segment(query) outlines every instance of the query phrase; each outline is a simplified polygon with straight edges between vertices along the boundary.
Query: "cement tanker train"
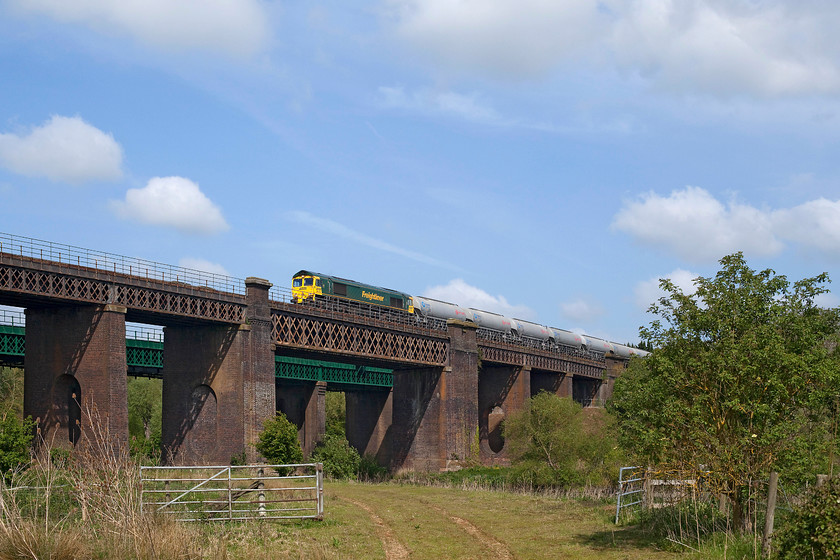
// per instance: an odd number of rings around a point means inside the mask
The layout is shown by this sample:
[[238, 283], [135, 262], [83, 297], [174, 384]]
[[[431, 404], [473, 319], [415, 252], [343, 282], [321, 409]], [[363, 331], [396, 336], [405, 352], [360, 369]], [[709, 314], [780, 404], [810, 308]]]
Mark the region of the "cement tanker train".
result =
[[293, 301], [300, 303], [318, 296], [331, 296], [385, 307], [416, 316], [419, 320], [430, 318], [445, 320], [456, 319], [475, 323], [477, 327], [490, 330], [512, 338], [527, 338], [586, 351], [624, 358], [648, 355], [645, 351], [590, 336], [509, 317], [487, 311], [462, 307], [456, 304], [373, 286], [333, 276], [303, 270], [293, 275], [292, 290]]

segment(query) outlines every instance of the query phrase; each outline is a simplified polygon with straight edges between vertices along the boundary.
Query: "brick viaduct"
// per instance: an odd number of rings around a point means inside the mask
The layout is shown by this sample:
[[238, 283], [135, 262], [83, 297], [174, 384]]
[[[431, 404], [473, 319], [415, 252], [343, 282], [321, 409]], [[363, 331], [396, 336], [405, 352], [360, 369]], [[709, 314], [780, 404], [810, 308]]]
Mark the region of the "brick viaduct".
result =
[[405, 317], [400, 323], [376, 308], [339, 301], [309, 306], [291, 303], [288, 298], [270, 295], [270, 282], [248, 277], [239, 293], [205, 281], [206, 288], [182, 277], [186, 269], [155, 269], [143, 276], [143, 260], [127, 265], [96, 253], [55, 255], [54, 245], [46, 257], [31, 248], [10, 251], [0, 238], [0, 303], [26, 308], [24, 413], [36, 419], [40, 434], [49, 444], [74, 446], [94, 422], [117, 442], [127, 442], [128, 432], [125, 320], [164, 325], [162, 441], [165, 461], [176, 464], [225, 464], [244, 450], [250, 461], [257, 459], [253, 446], [264, 422], [280, 410], [298, 425], [303, 450], [308, 454], [324, 434], [326, 382], [291, 382], [275, 378], [275, 355], [393, 368], [393, 388], [372, 387], [346, 391], [347, 437], [352, 446], [394, 470], [444, 470], [470, 458], [489, 465], [509, 462], [499, 427], [505, 416], [523, 408], [528, 398], [542, 389], [581, 400], [607, 400], [625, 361], [575, 352], [517, 345], [459, 321], [421, 326]]

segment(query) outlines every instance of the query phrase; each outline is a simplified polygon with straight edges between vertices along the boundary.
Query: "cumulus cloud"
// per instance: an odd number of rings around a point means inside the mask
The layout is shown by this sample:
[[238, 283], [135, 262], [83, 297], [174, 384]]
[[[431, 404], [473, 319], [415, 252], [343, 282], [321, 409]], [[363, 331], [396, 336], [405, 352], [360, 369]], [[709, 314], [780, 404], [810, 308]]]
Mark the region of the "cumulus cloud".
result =
[[840, 258], [840, 200], [833, 201], [822, 198], [788, 209], [766, 210], [733, 201], [726, 206], [705, 190], [697, 187], [688, 187], [664, 197], [651, 192], [644, 195], [638, 200], [626, 202], [613, 219], [612, 228], [629, 234], [641, 243], [663, 248], [692, 261], [714, 261], [727, 254], [739, 251], [754, 255], [771, 256], [779, 254], [785, 247], [785, 241], [797, 243], [800, 247], [835, 258]]
[[685, 92], [699, 92], [727, 96], [744, 93], [763, 96], [840, 92], [840, 49], [833, 37], [840, 22], [840, 6], [829, 0], [772, 0], [765, 2], [745, 2], [738, 0], [577, 0], [558, 2], [550, 0], [500, 0], [493, 2], [449, 2], [445, 0], [390, 0], [390, 13], [398, 36], [435, 60], [434, 64], [481, 71], [500, 78], [513, 79], [546, 75], [568, 61], [585, 58], [643, 78], [658, 87]]
[[111, 206], [115, 213], [122, 218], [147, 224], [171, 227], [186, 233], [210, 234], [228, 230], [229, 226], [225, 220], [220, 210], [199, 188], [197, 184], [183, 177], [154, 177], [142, 189], [128, 189], [124, 201], [112, 201]]
[[220, 264], [198, 258], [190, 257], [184, 257], [179, 260], [179, 267], [226, 276], [230, 276], [227, 270]]
[[529, 320], [535, 316], [533, 310], [523, 305], [514, 305], [508, 302], [504, 296], [493, 296], [479, 288], [468, 284], [460, 278], [455, 278], [445, 285], [437, 285], [426, 288], [422, 295], [430, 298], [457, 304], [465, 308], [473, 308], [496, 313], [512, 317]]
[[102, 180], [108, 181], [120, 179], [122, 175], [122, 149], [112, 136], [87, 123], [79, 117], [65, 117], [56, 115], [40, 127], [36, 127], [25, 133], [0, 133], [0, 165], [18, 174], [35, 177], [45, 177], [53, 181], [74, 183]]
[[79, 23], [109, 34], [117, 33], [131, 36], [140, 41], [160, 49], [180, 51], [194, 49], [208, 50], [241, 56], [253, 54], [265, 48], [269, 36], [266, 13], [258, 0], [179, 0], [175, 2], [164, 0], [12, 0], [19, 9], [41, 13], [61, 22]]
[[454, 268], [453, 266], [423, 254], [400, 247], [357, 231], [337, 222], [324, 218], [318, 217], [304, 211], [293, 211], [286, 214], [290, 220], [357, 243], [379, 250], [395, 254], [421, 263], [448, 268]]
[[560, 304], [560, 309], [561, 313], [567, 320], [578, 322], [590, 322], [600, 317], [604, 314], [604, 309], [599, 304], [591, 302], [581, 298], [566, 302]]
[[641, 309], [646, 311], [651, 305], [659, 300], [665, 293], [660, 287], [660, 278], [666, 278], [670, 280], [686, 294], [692, 294], [697, 290], [693, 281], [701, 275], [682, 269], [677, 269], [663, 277], [654, 277], [642, 282], [638, 283], [634, 289], [636, 305]]
[[453, 2], [446, 0], [394, 0], [389, 3], [390, 12], [400, 37], [414, 45], [422, 52], [435, 58], [436, 63], [458, 68], [470, 67], [495, 74], [499, 73], [520, 78], [538, 75], [555, 66], [558, 60], [570, 55], [595, 34], [598, 14], [595, 4], [589, 0], [568, 0], [561, 2], [550, 0], [506, 0], [490, 2], [473, 1]]
[[713, 261], [728, 253], [739, 251], [765, 256], [778, 254], [784, 247], [775, 234], [771, 217], [768, 213], [734, 201], [725, 206], [704, 189], [695, 187], [688, 187], [683, 190], [672, 192], [670, 196], [663, 197], [651, 192], [642, 196], [640, 200], [627, 202], [614, 218], [611, 228], [628, 233], [641, 243], [663, 247], [689, 260]]

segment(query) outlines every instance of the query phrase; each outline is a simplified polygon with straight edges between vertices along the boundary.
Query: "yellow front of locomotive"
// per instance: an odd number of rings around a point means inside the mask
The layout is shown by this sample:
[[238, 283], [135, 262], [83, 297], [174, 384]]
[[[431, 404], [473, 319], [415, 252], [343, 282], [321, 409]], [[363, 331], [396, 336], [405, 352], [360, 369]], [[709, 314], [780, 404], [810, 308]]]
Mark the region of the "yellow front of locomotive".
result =
[[317, 295], [323, 295], [323, 283], [321, 278], [311, 273], [302, 271], [293, 277], [292, 286], [292, 300], [296, 303], [300, 303], [305, 300], [314, 298]]

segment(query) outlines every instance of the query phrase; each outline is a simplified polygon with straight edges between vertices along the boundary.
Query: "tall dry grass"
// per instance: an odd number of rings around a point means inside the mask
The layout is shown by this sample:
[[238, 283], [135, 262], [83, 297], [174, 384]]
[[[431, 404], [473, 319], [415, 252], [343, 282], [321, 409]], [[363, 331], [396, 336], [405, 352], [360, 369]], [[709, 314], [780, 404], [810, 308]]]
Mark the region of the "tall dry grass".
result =
[[79, 445], [71, 453], [56, 452], [42, 440], [28, 470], [14, 474], [10, 485], [0, 480], [0, 560], [114, 558], [147, 560], [226, 558], [224, 545], [197, 530], [161, 516], [142, 513], [140, 505], [140, 467], [129, 455], [127, 447], [109, 433], [105, 423], [92, 411], [87, 416], [92, 420]]

